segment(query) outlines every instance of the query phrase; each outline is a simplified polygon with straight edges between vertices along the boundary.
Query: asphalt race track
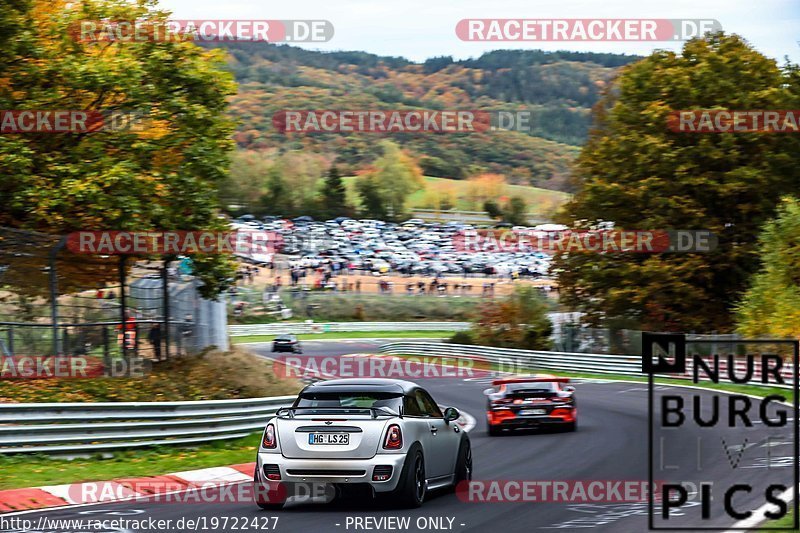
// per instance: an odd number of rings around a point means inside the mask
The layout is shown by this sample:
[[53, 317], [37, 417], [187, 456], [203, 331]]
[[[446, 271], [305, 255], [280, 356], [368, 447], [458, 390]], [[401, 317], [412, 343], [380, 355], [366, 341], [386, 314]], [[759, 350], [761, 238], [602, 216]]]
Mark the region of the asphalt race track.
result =
[[[616, 532], [642, 532], [648, 530], [648, 503], [551, 503], [529, 502], [475, 503], [462, 501], [451, 490], [430, 495], [422, 508], [411, 510], [391, 509], [366, 500], [339, 501], [329, 504], [291, 505], [278, 513], [262, 511], [253, 504], [126, 503], [94, 505], [20, 515], [35, 522], [40, 518], [137, 518], [173, 519], [205, 517], [239, 517], [251, 520], [277, 515], [276, 531], [306, 533], [348, 531], [490, 531], [506, 533], [545, 530]], [[487, 437], [483, 393], [490, 379], [436, 378], [420, 380], [440, 404], [454, 406], [473, 415], [478, 423], [471, 433], [475, 480], [648, 480], [648, 422], [646, 385], [626, 382], [580, 381], [576, 383], [579, 412], [578, 432], [529, 432], [497, 437]], [[758, 409], [756, 401], [754, 427], [741, 430], [690, 427], [656, 433], [656, 468], [663, 467], [655, 477], [660, 480], [714, 480], [714, 493], [709, 520], [702, 522], [703, 527], [729, 528], [738, 521], [723, 514], [723, 491], [735, 483], [749, 483], [755, 488], [751, 494], [739, 493], [732, 499], [737, 510], [757, 509], [765, 503], [763, 490], [767, 483], [779, 483], [792, 487], [792, 423], [782, 428], [769, 428], [757, 419]], [[375, 351], [380, 342], [361, 339], [357, 341], [304, 342], [304, 355], [333, 355]], [[673, 516], [667, 523], [658, 520], [656, 526], [699, 528], [700, 504], [693, 500], [682, 507], [683, 516]], [[384, 517], [411, 517], [407, 529], [376, 522]], [[655, 393], [678, 392], [690, 399], [692, 394], [708, 395], [693, 389], [662, 387]], [[691, 466], [696, 476], [670, 474], [671, 468]], [[260, 354], [270, 356], [270, 345], [249, 345]], [[357, 528], [353, 522], [357, 517], [371, 518]], [[78, 529], [49, 529], [45, 531], [74, 531]], [[769, 414], [781, 406], [771, 406]]]

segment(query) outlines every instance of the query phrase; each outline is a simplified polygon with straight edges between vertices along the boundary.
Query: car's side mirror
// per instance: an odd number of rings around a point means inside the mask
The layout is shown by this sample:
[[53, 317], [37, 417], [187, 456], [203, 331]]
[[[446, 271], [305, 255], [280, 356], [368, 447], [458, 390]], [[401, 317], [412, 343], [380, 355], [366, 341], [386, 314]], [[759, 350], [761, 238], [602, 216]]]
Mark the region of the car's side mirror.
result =
[[483, 391], [483, 394], [488, 396], [489, 395], [494, 394], [494, 388], [488, 388]]
[[444, 421], [448, 422], [457, 420], [460, 416], [458, 410], [452, 407], [447, 407], [444, 412]]
[[562, 388], [563, 391], [566, 392], [574, 393], [576, 389], [575, 388], [574, 386], [568, 385]]

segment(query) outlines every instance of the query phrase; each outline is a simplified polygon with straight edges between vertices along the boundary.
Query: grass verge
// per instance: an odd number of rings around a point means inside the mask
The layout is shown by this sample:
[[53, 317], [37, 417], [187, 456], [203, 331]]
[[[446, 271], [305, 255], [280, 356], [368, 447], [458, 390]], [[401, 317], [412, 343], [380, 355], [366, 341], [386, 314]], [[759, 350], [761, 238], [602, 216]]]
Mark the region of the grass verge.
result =
[[65, 459], [40, 455], [0, 456], [0, 490], [89, 481], [103, 481], [123, 477], [141, 477], [161, 475], [172, 472], [243, 463], [254, 461], [257, 448], [261, 435], [257, 433], [237, 440], [222, 441], [191, 447], [172, 448], [160, 447], [134, 451], [123, 451], [83, 458]]
[[[775, 521], [771, 521], [767, 522], [761, 530], [764, 533], [777, 533], [780, 531], [785, 531], [793, 526], [794, 522], [794, 516], [797, 512], [797, 507], [795, 507], [793, 512], [789, 513], [781, 519]], [[776, 530], [772, 528], [782, 528], [782, 530]]]
[[[377, 331], [373, 332], [333, 332], [314, 334], [299, 334], [297, 339], [304, 340], [348, 339], [371, 338], [449, 338], [453, 333], [453, 331]], [[231, 337], [231, 342], [235, 344], [263, 342], [272, 342], [276, 335], [249, 335], [241, 336]], [[286, 328], [287, 333], [293, 331], [291, 327]]]
[[0, 380], [0, 403], [77, 402], [185, 401], [200, 400], [212, 400], [259, 397], [293, 394], [300, 390], [301, 384], [295, 381], [280, 378], [274, 374], [271, 363], [242, 349], [235, 348], [228, 352], [213, 351], [174, 359], [167, 362], [155, 364], [151, 372], [142, 377], [132, 378], [117, 378], [105, 377], [89, 379], [38, 379]]

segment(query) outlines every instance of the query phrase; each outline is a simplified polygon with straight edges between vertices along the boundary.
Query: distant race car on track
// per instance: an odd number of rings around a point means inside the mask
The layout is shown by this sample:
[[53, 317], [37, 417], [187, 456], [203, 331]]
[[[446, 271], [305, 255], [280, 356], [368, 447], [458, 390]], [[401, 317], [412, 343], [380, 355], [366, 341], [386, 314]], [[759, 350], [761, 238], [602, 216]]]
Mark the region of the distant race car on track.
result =
[[333, 488], [336, 494], [349, 490], [366, 490], [369, 495], [381, 496], [404, 507], [419, 507], [423, 502], [428, 490], [455, 485], [472, 477], [472, 458], [469, 436], [455, 421], [461, 416], [454, 407], [441, 409], [427, 391], [409, 381], [385, 379], [338, 379], [311, 384], [302, 390], [292, 407], [280, 409], [267, 423], [258, 453], [254, 480], [259, 490], [255, 499], [260, 508], [273, 510], [283, 508], [285, 497], [300, 494], [300, 485], [313, 482]]
[[505, 430], [521, 428], [533, 428], [545, 426], [559, 426], [573, 432], [577, 427], [577, 410], [574, 386], [568, 385], [570, 378], [562, 378], [549, 375], [538, 375], [530, 377], [519, 377], [494, 380], [493, 387], [483, 391], [487, 396], [487, 415], [488, 433], [492, 436], [498, 435]]
[[295, 335], [278, 335], [273, 342], [272, 352], [289, 352], [302, 354], [302, 347], [300, 342]]

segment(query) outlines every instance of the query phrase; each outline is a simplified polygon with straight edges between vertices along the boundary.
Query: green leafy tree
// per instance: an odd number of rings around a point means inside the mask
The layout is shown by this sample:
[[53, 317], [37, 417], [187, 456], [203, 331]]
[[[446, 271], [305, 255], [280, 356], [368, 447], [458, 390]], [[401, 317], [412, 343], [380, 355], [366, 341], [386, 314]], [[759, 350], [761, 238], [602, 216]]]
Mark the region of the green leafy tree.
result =
[[720, 244], [712, 253], [630, 254], [561, 254], [555, 260], [562, 297], [567, 304], [586, 311], [588, 322], [595, 324], [614, 318], [629, 320], [648, 330], [729, 331], [732, 327], [732, 309], [758, 265], [757, 242], [760, 226], [773, 215], [780, 196], [796, 191], [800, 170], [794, 161], [800, 147], [797, 135], [751, 134], [694, 134], [670, 132], [665, 124], [671, 111], [701, 108], [750, 109], [797, 109], [800, 91], [797, 66], [779, 67], [775, 61], [760, 54], [739, 37], [719, 34], [687, 42], [681, 54], [661, 50], [625, 68], [594, 113], [595, 127], [578, 160], [576, 171], [578, 192], [564, 210], [563, 222], [577, 228], [590, 228], [599, 221], [613, 221], [617, 229], [709, 229], [717, 235]]
[[320, 201], [322, 210], [330, 217], [343, 216], [351, 214], [351, 209], [347, 206], [346, 188], [338, 169], [336, 165], [332, 165], [328, 172], [322, 191]]
[[497, 202], [493, 200], [486, 200], [483, 205], [484, 210], [490, 218], [495, 219], [499, 219], [503, 217], [503, 212]]
[[527, 205], [524, 199], [518, 196], [514, 196], [509, 201], [507, 206], [503, 211], [503, 216], [505, 221], [515, 225], [523, 225], [527, 224]]
[[753, 277], [751, 286], [737, 308], [737, 328], [739, 332], [748, 337], [762, 336], [800, 338], [800, 202], [794, 198], [785, 198], [780, 206], [777, 218], [767, 223], [761, 236], [759, 252], [762, 264], [761, 270]]
[[[399, 219], [405, 216], [407, 198], [413, 193], [423, 188], [425, 184], [421, 170], [411, 157], [404, 153], [396, 143], [387, 140], [380, 143], [383, 153], [374, 163], [374, 170], [368, 174], [359, 178], [359, 182], [370, 181], [370, 186], [357, 188], [358, 192], [365, 191], [371, 194], [377, 194], [383, 205], [382, 209], [387, 213], [390, 218]], [[366, 199], [362, 194], [362, 204], [366, 205]], [[373, 203], [376, 198], [372, 198]]]
[[[231, 75], [224, 70], [224, 54], [206, 50], [187, 39], [162, 42], [79, 41], [69, 37], [81, 20], [147, 20], [163, 28], [169, 14], [155, 9], [155, 1], [131, 3], [108, 0], [34, 0], [5, 2], [0, 9], [0, 40], [5, 40], [0, 67], [0, 109], [37, 110], [74, 110], [140, 113], [142, 118], [137, 128], [89, 133], [0, 135], [0, 195], [3, 199], [0, 225], [55, 234], [88, 229], [138, 230], [223, 229], [224, 222], [217, 219], [216, 189], [227, 173], [234, 124], [225, 116], [228, 98], [237, 90]], [[221, 287], [214, 280], [229, 278], [233, 265], [228, 257], [216, 256], [196, 261], [196, 273], [207, 283], [203, 290], [210, 297]], [[62, 289], [114, 279], [117, 261], [109, 258], [105, 272], [92, 271], [92, 280], [83, 279], [79, 261], [76, 269], [59, 271]]]
[[356, 189], [361, 201], [361, 209], [364, 215], [373, 218], [384, 220], [388, 215], [384, 201], [377, 184], [374, 180], [361, 178], [356, 183]]
[[244, 206], [243, 211], [248, 212], [259, 211], [258, 205], [267, 188], [267, 180], [274, 161], [274, 155], [268, 152], [248, 150], [244, 151], [237, 151], [232, 155], [229, 175], [219, 186], [219, 198], [225, 205], [236, 204]]
[[319, 184], [323, 177], [325, 164], [323, 158], [315, 154], [296, 151], [290, 151], [279, 156], [268, 170], [266, 182], [266, 191], [262, 198], [262, 205], [266, 212], [284, 216], [317, 215], [319, 208], [318, 198], [319, 190]]

